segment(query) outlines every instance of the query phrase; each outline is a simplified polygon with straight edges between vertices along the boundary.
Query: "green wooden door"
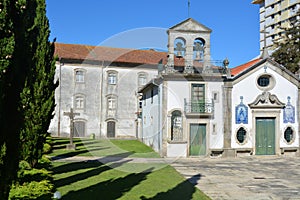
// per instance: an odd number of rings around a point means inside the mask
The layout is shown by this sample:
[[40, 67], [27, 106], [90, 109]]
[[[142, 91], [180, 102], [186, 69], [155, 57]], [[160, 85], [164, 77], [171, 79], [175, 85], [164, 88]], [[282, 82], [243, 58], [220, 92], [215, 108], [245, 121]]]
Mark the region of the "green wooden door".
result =
[[256, 121], [256, 155], [274, 155], [275, 153], [275, 119], [273, 118], [257, 118]]
[[204, 124], [190, 124], [190, 147], [189, 152], [190, 156], [195, 156], [206, 155], [206, 125]]

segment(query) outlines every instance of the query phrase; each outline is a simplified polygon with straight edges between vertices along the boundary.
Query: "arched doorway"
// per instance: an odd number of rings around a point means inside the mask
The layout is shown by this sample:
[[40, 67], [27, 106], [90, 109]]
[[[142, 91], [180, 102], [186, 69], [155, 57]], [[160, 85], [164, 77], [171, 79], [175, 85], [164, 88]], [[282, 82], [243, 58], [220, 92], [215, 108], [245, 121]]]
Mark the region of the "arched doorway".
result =
[[108, 121], [107, 124], [107, 137], [112, 138], [116, 137], [115, 136], [115, 127], [116, 123], [113, 121]]

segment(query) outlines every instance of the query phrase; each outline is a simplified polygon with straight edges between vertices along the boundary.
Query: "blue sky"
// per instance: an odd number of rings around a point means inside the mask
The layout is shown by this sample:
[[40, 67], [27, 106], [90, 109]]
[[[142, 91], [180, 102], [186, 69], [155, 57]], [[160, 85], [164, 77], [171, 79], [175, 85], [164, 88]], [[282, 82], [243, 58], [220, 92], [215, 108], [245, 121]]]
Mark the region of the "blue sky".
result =
[[[51, 34], [50, 41], [55, 37], [57, 42], [64, 43], [109, 46], [131, 48], [160, 48], [167, 49], [167, 35], [165, 30], [188, 18], [188, 0], [99, 0], [87, 0], [83, 1], [75, 0], [46, 0], [47, 6], [47, 13], [50, 23]], [[213, 30], [211, 37], [211, 56], [213, 60], [222, 60], [227, 57], [230, 62], [230, 67], [234, 67], [244, 63], [259, 55], [259, 6], [251, 4], [251, 0], [210, 0], [206, 1], [202, 0], [190, 0], [190, 16], [202, 24]]]

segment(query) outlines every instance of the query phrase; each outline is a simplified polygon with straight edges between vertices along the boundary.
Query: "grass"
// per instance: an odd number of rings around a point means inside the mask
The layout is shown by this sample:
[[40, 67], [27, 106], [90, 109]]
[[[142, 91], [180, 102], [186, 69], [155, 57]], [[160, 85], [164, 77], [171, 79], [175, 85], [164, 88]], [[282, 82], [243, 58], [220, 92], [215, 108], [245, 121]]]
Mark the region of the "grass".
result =
[[161, 157], [149, 147], [140, 142], [136, 140], [112, 140], [104, 139], [100, 140], [84, 139], [74, 138], [74, 144], [76, 144], [76, 151], [70, 150], [66, 150], [66, 146], [69, 142], [69, 139], [65, 138], [53, 138], [53, 144], [54, 146], [53, 151], [49, 156], [60, 156], [64, 157], [79, 156], [93, 156], [97, 157], [110, 156], [117, 156], [126, 154], [130, 157], [156, 158]]
[[[157, 163], [130, 163], [125, 160], [120, 159], [113, 163], [104, 164], [96, 160], [91, 157], [91, 161], [79, 162], [53, 162], [53, 167], [54, 183], [58, 191], [61, 192], [63, 200], [100, 199], [110, 200], [119, 199], [125, 200], [146, 199], [154, 200], [159, 199], [178, 199], [183, 200], [196, 199], [209, 199], [206, 195], [196, 188], [173, 168], [165, 164]], [[150, 148], [138, 141], [134, 140], [86, 140], [75, 139], [78, 150], [74, 151], [68, 151], [64, 149], [69, 140], [56, 138], [54, 141], [54, 150], [51, 156], [90, 156], [95, 154], [99, 156], [115, 156], [127, 154], [130, 157], [140, 157], [145, 155], [149, 157], [158, 157], [158, 155]], [[88, 150], [95, 150], [89, 154]], [[198, 176], [193, 178], [198, 179], [202, 177]]]

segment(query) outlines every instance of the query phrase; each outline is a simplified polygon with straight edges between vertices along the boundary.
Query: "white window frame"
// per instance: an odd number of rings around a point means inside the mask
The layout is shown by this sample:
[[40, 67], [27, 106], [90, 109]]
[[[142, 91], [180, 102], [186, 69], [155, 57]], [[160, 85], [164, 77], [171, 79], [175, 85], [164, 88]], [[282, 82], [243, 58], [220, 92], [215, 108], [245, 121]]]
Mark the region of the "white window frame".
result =
[[111, 71], [112, 72], [108, 72], [107, 79], [108, 86], [109, 85], [116, 85], [117, 83], [117, 72]]
[[85, 71], [82, 69], [75, 69], [75, 73], [74, 71], [75, 75], [75, 82], [78, 83], [84, 83], [85, 81]]
[[74, 97], [74, 106], [76, 110], [84, 110], [85, 108], [85, 96], [81, 94], [76, 94]]

